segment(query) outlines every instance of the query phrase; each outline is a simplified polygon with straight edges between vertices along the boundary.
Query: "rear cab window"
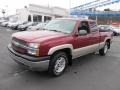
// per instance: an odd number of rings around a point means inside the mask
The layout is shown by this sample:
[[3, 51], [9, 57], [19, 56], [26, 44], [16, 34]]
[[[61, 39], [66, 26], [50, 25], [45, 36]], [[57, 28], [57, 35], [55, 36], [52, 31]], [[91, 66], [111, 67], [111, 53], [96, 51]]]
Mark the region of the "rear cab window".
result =
[[96, 22], [94, 21], [90, 21], [89, 23], [91, 32], [95, 32], [98, 31], [98, 27]]

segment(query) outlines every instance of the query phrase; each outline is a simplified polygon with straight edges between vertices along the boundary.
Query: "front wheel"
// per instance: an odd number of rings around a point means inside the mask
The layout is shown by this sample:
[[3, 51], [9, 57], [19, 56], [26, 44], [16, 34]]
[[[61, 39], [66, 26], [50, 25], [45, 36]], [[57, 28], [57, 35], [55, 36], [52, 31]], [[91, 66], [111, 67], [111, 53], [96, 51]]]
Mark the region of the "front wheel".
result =
[[108, 51], [110, 43], [108, 42], [106, 42], [103, 48], [99, 50], [99, 53], [101, 56], [105, 56]]
[[61, 52], [59, 52], [57, 53], [52, 56], [48, 70], [49, 73], [54, 76], [60, 76], [65, 70], [67, 66], [68, 62], [68, 58], [66, 54], [67, 53]]

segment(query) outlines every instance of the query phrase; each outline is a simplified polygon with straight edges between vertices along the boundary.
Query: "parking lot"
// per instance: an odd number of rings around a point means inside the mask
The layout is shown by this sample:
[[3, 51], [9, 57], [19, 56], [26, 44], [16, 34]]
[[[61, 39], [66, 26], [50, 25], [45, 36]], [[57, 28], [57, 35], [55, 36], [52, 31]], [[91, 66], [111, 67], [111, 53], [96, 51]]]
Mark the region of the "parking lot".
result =
[[35, 72], [27, 70], [23, 68], [21, 68], [10, 58], [8, 53], [7, 46], [10, 42], [11, 37], [10, 39], [12, 33], [17, 32], [3, 27], [0, 27], [0, 90], [120, 90], [120, 37], [114, 37], [111, 49], [106, 56], [102, 56], [91, 54], [81, 57], [73, 62], [73, 65], [66, 70], [66, 71], [62, 76], [58, 77], [52, 77], [47, 74], [47, 72]]

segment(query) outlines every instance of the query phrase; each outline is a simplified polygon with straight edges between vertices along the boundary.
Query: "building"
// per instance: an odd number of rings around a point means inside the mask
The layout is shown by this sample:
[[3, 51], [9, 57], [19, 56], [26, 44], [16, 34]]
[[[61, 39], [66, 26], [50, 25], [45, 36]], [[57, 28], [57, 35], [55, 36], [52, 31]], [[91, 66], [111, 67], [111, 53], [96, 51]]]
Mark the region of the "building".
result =
[[54, 18], [67, 17], [69, 15], [68, 10], [64, 9], [65, 8], [55, 7], [48, 7], [32, 4], [28, 5], [30, 6], [21, 9], [17, 9], [16, 12], [16, 14], [18, 18], [18, 20], [22, 21], [26, 21], [41, 22], [45, 22], [50, 20]]

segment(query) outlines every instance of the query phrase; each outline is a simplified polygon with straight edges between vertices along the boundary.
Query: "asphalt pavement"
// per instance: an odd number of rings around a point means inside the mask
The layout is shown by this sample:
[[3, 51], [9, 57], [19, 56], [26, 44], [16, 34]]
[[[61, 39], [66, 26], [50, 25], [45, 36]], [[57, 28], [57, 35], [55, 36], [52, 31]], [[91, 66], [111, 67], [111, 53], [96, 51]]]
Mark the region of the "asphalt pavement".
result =
[[12, 33], [14, 33], [17, 31], [12, 31], [11, 29], [3, 28], [5, 27], [0, 27], [0, 90], [120, 90], [120, 37], [114, 37], [113, 42], [111, 48], [107, 54], [106, 56], [103, 56], [91, 54], [81, 57], [73, 61], [73, 65], [67, 69], [65, 73], [62, 76], [58, 77], [52, 77], [47, 74], [47, 72], [36, 72], [30, 71], [26, 69], [19, 67], [19, 65], [14, 62], [9, 56], [7, 48], [7, 46], [10, 42]]

